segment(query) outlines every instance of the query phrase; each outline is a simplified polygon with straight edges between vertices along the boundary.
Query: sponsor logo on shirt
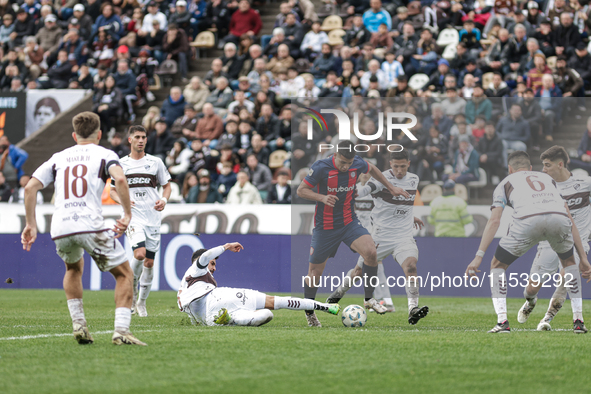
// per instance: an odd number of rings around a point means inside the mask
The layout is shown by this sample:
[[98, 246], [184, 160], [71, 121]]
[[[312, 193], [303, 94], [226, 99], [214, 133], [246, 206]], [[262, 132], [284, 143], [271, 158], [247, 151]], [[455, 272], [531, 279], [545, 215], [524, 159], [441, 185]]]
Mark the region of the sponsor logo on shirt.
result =
[[347, 192], [351, 191], [355, 189], [355, 185], [348, 187], [339, 186], [341, 187], [335, 188], [327, 187], [328, 192]]

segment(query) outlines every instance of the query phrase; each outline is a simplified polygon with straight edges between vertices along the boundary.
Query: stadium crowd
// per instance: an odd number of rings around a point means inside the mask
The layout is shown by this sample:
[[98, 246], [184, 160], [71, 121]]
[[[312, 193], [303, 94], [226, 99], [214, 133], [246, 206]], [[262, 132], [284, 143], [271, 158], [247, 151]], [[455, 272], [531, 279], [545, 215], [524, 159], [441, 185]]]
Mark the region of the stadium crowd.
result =
[[[125, 136], [114, 131], [118, 124], [137, 123], [134, 109], [156, 99], [151, 91], [157, 69], [175, 63], [185, 86], [173, 87], [161, 107], [150, 107], [142, 122], [149, 134], [146, 152], [163, 158], [180, 191], [180, 199], [186, 202], [291, 203], [290, 178], [318, 158], [314, 151], [318, 143], [333, 141], [339, 125], [328, 115], [329, 127], [313, 141], [307, 141], [305, 126], [291, 136], [292, 115], [302, 121], [301, 114], [292, 114], [291, 101], [316, 110], [320, 99], [331, 99], [346, 113], [359, 112], [360, 131], [372, 135], [378, 128], [378, 113], [388, 109], [415, 114], [420, 121], [413, 129], [417, 142], [400, 133], [399, 140], [411, 152], [412, 170], [424, 181], [452, 180], [463, 184], [480, 179], [482, 167], [491, 181], [505, 176], [507, 153], [513, 150], [538, 150], [541, 140], [553, 141], [553, 132], [569, 113], [578, 116], [585, 110], [585, 88], [591, 88], [591, 57], [587, 49], [591, 10], [586, 0], [517, 1], [513, 0], [450, 1], [350, 0], [346, 3], [330, 1], [317, 9], [310, 0], [289, 0], [281, 4], [271, 35], [262, 35], [262, 18], [248, 0], [174, 1], [102, 0], [0, 0], [2, 57], [0, 89], [12, 91], [35, 88], [94, 89], [94, 108], [112, 147], [120, 156], [129, 153]], [[192, 50], [189, 44], [200, 32], [215, 29], [223, 55], [213, 61], [205, 77], [187, 79]], [[590, 127], [572, 164], [591, 169]], [[373, 148], [361, 155], [384, 170], [388, 162]]]

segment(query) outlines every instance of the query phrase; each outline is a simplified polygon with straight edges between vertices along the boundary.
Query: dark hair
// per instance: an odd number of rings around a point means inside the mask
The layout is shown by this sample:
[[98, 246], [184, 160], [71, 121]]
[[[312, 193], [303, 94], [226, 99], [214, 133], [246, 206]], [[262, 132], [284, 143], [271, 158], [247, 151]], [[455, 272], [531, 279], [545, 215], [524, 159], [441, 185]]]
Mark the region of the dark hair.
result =
[[569, 157], [567, 152], [564, 147], [558, 145], [554, 145], [541, 154], [540, 158], [542, 161], [546, 159], [553, 161], [560, 160], [566, 165], [569, 161]]
[[146, 135], [148, 134], [146, 130], [143, 126], [139, 125], [132, 125], [134, 126], [130, 126], [128, 130], [128, 134], [129, 136], [133, 136], [136, 132], [142, 132], [146, 134]]
[[44, 97], [44, 98], [38, 101], [35, 106], [35, 115], [36, 115], [40, 108], [44, 106], [50, 107], [52, 110], [56, 115], [60, 114], [61, 111], [59, 105], [56, 100], [52, 97]]
[[353, 143], [348, 140], [344, 140], [346, 141], [342, 141], [337, 145], [337, 149], [336, 152], [342, 156], [347, 159], [353, 159], [355, 156], [355, 152], [353, 148]]
[[98, 115], [92, 112], [86, 111], [77, 115], [73, 118], [72, 123], [75, 133], [79, 136], [84, 139], [88, 138], [97, 132], [100, 128], [100, 119]]
[[403, 149], [404, 150], [392, 152], [390, 154], [390, 160], [404, 160], [408, 161], [409, 159], [409, 154], [407, 150]]
[[531, 163], [529, 155], [524, 151], [515, 151], [508, 156], [508, 165], [515, 169], [520, 169], [524, 168], [528, 169], [531, 167]]

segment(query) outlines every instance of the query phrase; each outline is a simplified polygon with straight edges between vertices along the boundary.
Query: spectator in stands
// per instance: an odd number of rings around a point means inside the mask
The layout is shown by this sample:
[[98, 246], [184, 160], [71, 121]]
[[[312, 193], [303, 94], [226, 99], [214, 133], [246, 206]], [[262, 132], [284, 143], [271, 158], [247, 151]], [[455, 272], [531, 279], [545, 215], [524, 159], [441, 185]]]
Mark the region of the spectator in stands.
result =
[[199, 184], [191, 188], [188, 195], [186, 203], [222, 203], [223, 201], [222, 196], [215, 187], [211, 184], [211, 177], [209, 171], [205, 169], [199, 170]]
[[101, 122], [101, 131], [106, 132], [112, 130], [115, 125], [112, 120], [113, 118], [117, 119], [123, 115], [124, 99], [122, 92], [116, 85], [116, 81], [113, 75], [109, 75], [105, 80], [103, 85], [96, 93], [93, 99], [93, 111], [99, 115]]
[[58, 53], [58, 58], [56, 62], [47, 72], [49, 80], [45, 82], [44, 87], [49, 88], [66, 89], [72, 76], [72, 70], [73, 66], [68, 60], [68, 53], [64, 50], [60, 50]]
[[547, 58], [556, 55], [553, 45], [555, 32], [552, 31], [552, 26], [549, 20], [543, 20], [540, 25], [538, 30], [533, 34], [533, 38], [537, 40], [541, 52], [545, 54]]
[[444, 164], [447, 159], [448, 145], [448, 139], [445, 135], [441, 134], [437, 128], [433, 125], [428, 128], [429, 132], [418, 143], [418, 151], [417, 156], [419, 161], [418, 172], [419, 179], [437, 180], [433, 178], [433, 171], [436, 171], [436, 176], [440, 179], [444, 169]]
[[67, 34], [63, 35], [62, 42], [58, 48], [58, 50], [65, 50], [68, 54], [68, 59], [73, 67], [73, 72], [76, 73], [81, 65], [87, 61], [89, 55], [89, 51], [85, 43], [80, 37], [78, 29], [70, 29]]
[[[273, 30], [272, 37], [266, 46], [263, 52], [266, 56], [271, 57], [276, 55], [279, 45], [286, 44], [290, 50], [290, 55], [293, 48], [291, 41], [286, 39], [284, 31], [282, 27], [278, 27]], [[299, 50], [298, 52], [294, 52], [294, 55], [299, 54]]]
[[554, 0], [554, 7], [548, 10], [548, 17], [554, 26], [555, 27], [560, 26], [560, 15], [563, 13], [569, 13], [574, 11], [570, 6], [568, 1], [562, 0]]
[[405, 69], [405, 72], [408, 74], [407, 70], [410, 65], [410, 60], [413, 55], [417, 53], [417, 46], [418, 38], [415, 34], [415, 28], [409, 23], [404, 23], [402, 30], [402, 35], [399, 35], [395, 40], [395, 51], [397, 60], [402, 64]]
[[28, 158], [28, 153], [22, 149], [10, 143], [9, 138], [4, 134], [0, 139], [0, 173], [3, 173], [9, 181], [19, 181], [24, 174], [23, 167]]
[[271, 186], [272, 182], [272, 174], [269, 168], [264, 164], [259, 162], [258, 158], [256, 153], [252, 153], [247, 156], [245, 170], [248, 174], [252, 185], [256, 187], [261, 195], [262, 200], [266, 199], [267, 193]]
[[19, 8], [16, 14], [17, 19], [14, 25], [13, 31], [10, 35], [11, 40], [10, 45], [12, 48], [22, 46], [24, 43], [24, 38], [28, 36], [33, 35], [34, 31], [34, 18], [27, 13], [24, 8]]
[[541, 54], [546, 56], [539, 48], [539, 44], [537, 39], [533, 38], [528, 38], [526, 44], [528, 50], [527, 54], [522, 57], [521, 64], [519, 71], [520, 74], [527, 76], [527, 73], [535, 67], [534, 58], [536, 54]]
[[[503, 81], [502, 76], [500, 72], [494, 72], [491, 84], [487, 87], [485, 91], [485, 95], [490, 98], [494, 98], [509, 97], [510, 93], [510, 90], [506, 82]], [[530, 82], [528, 76], [528, 83]], [[501, 100], [495, 100], [499, 102]], [[540, 57], [544, 55], [540, 55]]]
[[[556, 70], [553, 75], [556, 86], [563, 92], [563, 97], [579, 97], [577, 100], [578, 109], [583, 112], [586, 111], [585, 102], [584, 82], [580, 75], [576, 71], [569, 67], [567, 67], [567, 58], [563, 55], [558, 55], [556, 65]], [[572, 105], [574, 108], [575, 102], [571, 99], [565, 99], [565, 107]]]
[[232, 102], [233, 98], [233, 93], [232, 89], [228, 85], [228, 81], [225, 77], [217, 78], [216, 85], [216, 89], [211, 92], [206, 101], [207, 103], [211, 103], [218, 113], [225, 115], [228, 105]]
[[434, 103], [431, 107], [431, 115], [427, 117], [423, 120], [423, 125], [426, 130], [430, 129], [432, 126], [436, 127], [441, 134], [447, 136], [448, 138], [450, 130], [453, 125], [453, 121], [444, 114], [443, 108], [440, 103]]
[[381, 0], [370, 0], [370, 9], [366, 11], [363, 15], [363, 23], [370, 33], [377, 33], [381, 24], [385, 23], [389, 32], [392, 28], [392, 20], [391, 16], [387, 11], [382, 8]]
[[[488, 121], [485, 126], [485, 133], [484, 137], [480, 139], [476, 150], [480, 153], [479, 162], [480, 167], [484, 169], [487, 174], [488, 182], [496, 185], [502, 179], [506, 176], [506, 169], [504, 166], [504, 158], [503, 153], [504, 149], [502, 140], [496, 132], [494, 123]], [[495, 182], [492, 181], [492, 177], [496, 177]]]
[[523, 95], [523, 99], [520, 103], [522, 110], [522, 117], [529, 123], [531, 135], [531, 142], [534, 150], [539, 150], [540, 141], [539, 140], [542, 129], [542, 110], [540, 106], [539, 101], [534, 99], [534, 93], [531, 88], [527, 88]]
[[437, 46], [432, 33], [429, 29], [425, 28], [421, 32], [420, 38], [416, 46], [416, 52], [410, 58], [410, 64], [408, 69], [405, 69], [406, 74], [423, 73], [430, 75], [438, 66], [436, 49], [437, 51]]
[[461, 198], [454, 195], [455, 183], [453, 180], [447, 180], [443, 186], [443, 195], [436, 198], [431, 202], [431, 212], [428, 218], [428, 222], [435, 226], [435, 237], [467, 237], [464, 226], [472, 222], [473, 218], [471, 214], [467, 211], [467, 203]]
[[209, 163], [212, 158], [210, 149], [203, 144], [200, 139], [196, 139], [191, 142], [190, 149], [189, 170], [196, 173], [202, 169], [208, 167]]
[[141, 39], [142, 36], [145, 42], [141, 49], [143, 49], [151, 51], [152, 55], [157, 59], [159, 63], [163, 62], [165, 60], [165, 56], [163, 46], [166, 34], [166, 31], [160, 28], [160, 22], [156, 19], [152, 21], [153, 29], [148, 33], [142, 30], [138, 31], [138, 35]]
[[218, 79], [223, 77], [227, 79], [227, 75], [222, 70], [223, 64], [221, 59], [217, 58], [212, 61], [211, 69], [207, 72], [203, 80], [203, 81], [208, 87], [211, 92], [216, 88]]
[[[133, 103], [137, 100], [136, 85], [137, 87], [136, 77], [129, 68], [129, 63], [125, 60], [119, 60], [117, 63], [117, 71], [114, 75], [116, 85], [121, 92], [125, 101], [130, 122], [134, 122], [136, 118], [133, 107]], [[128, 51], [127, 48], [119, 47], [118, 51]]]
[[41, 47], [45, 51], [44, 55], [47, 59], [53, 52], [55, 52], [60, 44], [60, 42], [62, 35], [62, 30], [57, 24], [57, 18], [53, 15], [48, 15], [45, 19], [44, 25], [35, 36], [38, 42]]
[[545, 74], [542, 79], [542, 86], [535, 92], [535, 97], [539, 97], [539, 104], [542, 109], [543, 119], [543, 129], [546, 141], [553, 141], [553, 132], [555, 125], [560, 123], [562, 111], [562, 93], [558, 87], [554, 85], [554, 80], [552, 74]]
[[10, 186], [10, 185], [6, 183], [6, 179], [3, 173], [0, 170], [0, 202], [8, 202], [13, 192], [13, 190]]
[[147, 140], [145, 151], [149, 154], [159, 157], [163, 161], [167, 158], [168, 153], [173, 147], [175, 140], [174, 138], [168, 129], [167, 124], [163, 119], [160, 119], [156, 122], [155, 129], [156, 132], [150, 134]]
[[[322, 44], [322, 48], [321, 55], [316, 58], [311, 68], [310, 69], [310, 73], [314, 76], [316, 85], [320, 87], [324, 84], [328, 72], [334, 68], [336, 60], [332, 54], [332, 49], [330, 44], [326, 43]], [[378, 62], [376, 70], [379, 70], [380, 63]]]
[[94, 37], [98, 34], [98, 31], [105, 31], [109, 35], [115, 40], [118, 41], [123, 33], [123, 25], [118, 15], [113, 12], [113, 8], [112, 4], [108, 3], [103, 3], [100, 7], [101, 11], [101, 15], [97, 18], [94, 24], [91, 36]]
[[343, 39], [346, 45], [354, 49], [355, 53], [356, 52], [360, 51], [364, 44], [370, 41], [372, 33], [366, 28], [363, 22], [363, 16], [358, 14], [354, 16], [353, 20], [353, 24], [351, 28], [347, 30], [345, 35]]
[[195, 130], [198, 121], [197, 112], [190, 103], [186, 103], [184, 109], [184, 115], [176, 119], [170, 129], [172, 135], [177, 139], [184, 137], [191, 140]]
[[301, 56], [308, 59], [308, 60], [312, 61], [320, 54], [323, 45], [328, 43], [328, 36], [325, 32], [321, 31], [321, 26], [320, 22], [315, 21], [312, 25], [312, 29], [306, 33], [301, 43], [300, 48]]
[[[289, 49], [288, 45], [282, 43], [278, 48], [277, 55], [272, 58], [269, 62], [266, 67], [268, 71], [272, 73], [274, 78], [277, 78], [280, 72], [286, 72], [294, 63], [294, 59], [290, 56]], [[333, 58], [331, 57], [329, 51], [329, 57]]]
[[590, 87], [588, 86], [591, 85], [591, 56], [588, 52], [586, 44], [580, 41], [575, 48], [575, 53], [570, 59], [568, 63], [569, 67], [573, 69], [580, 75], [583, 80], [586, 87]]
[[143, 20], [140, 36], [150, 33], [154, 28], [153, 22], [154, 20], [158, 21], [160, 29], [167, 31], [168, 21], [164, 13], [160, 12], [159, 8], [158, 3], [154, 1], [150, 1], [147, 6], [147, 12]]
[[379, 25], [378, 32], [372, 34], [370, 42], [375, 48], [382, 48], [388, 51], [393, 50], [394, 42], [392, 38], [389, 33], [387, 25], [383, 23]]
[[546, 62], [546, 58], [544, 54], [540, 53], [536, 53], [534, 56], [534, 63], [535, 67], [528, 72], [527, 77], [527, 87], [531, 88], [536, 92], [542, 85], [542, 76], [545, 74], [552, 74], [552, 70], [547, 66]]
[[277, 183], [274, 185], [272, 185], [267, 196], [266, 202], [269, 204], [291, 204], [291, 189], [288, 183], [289, 179], [289, 173], [284, 170], [280, 170], [277, 175]]
[[[218, 29], [220, 36], [225, 36], [228, 30], [231, 16], [234, 10], [227, 6], [224, 0], [212, 0], [211, 2], [207, 2], [205, 12], [199, 13], [203, 16], [198, 20], [197, 31], [204, 31], [210, 28], [214, 28]], [[194, 31], [195, 27], [193, 27]]]
[[[232, 167], [232, 163], [229, 161], [224, 161], [219, 163], [221, 166], [220, 173], [217, 179], [218, 186], [218, 190], [221, 194], [224, 199], [228, 194], [231, 189], [235, 184], [237, 180], [236, 173], [233, 172]], [[231, 152], [231, 147], [228, 151]]]
[[482, 85], [478, 82], [473, 89], [472, 100], [468, 101], [466, 105], [466, 120], [469, 125], [474, 125], [477, 115], [484, 115], [486, 121], [490, 120], [492, 115], [492, 104], [490, 100], [484, 95], [484, 91]]
[[219, 44], [219, 48], [223, 48], [226, 42], [232, 42], [237, 45], [239, 45], [239, 40], [241, 36], [245, 34], [249, 36], [257, 36], [262, 28], [262, 21], [258, 11], [252, 9], [249, 0], [240, 0], [238, 9], [231, 16], [229, 28], [229, 33]]
[[255, 60], [260, 59], [265, 60], [262, 57], [262, 50], [260, 46], [256, 44], [254, 44], [249, 47], [248, 52], [242, 55], [242, 68], [239, 74], [239, 77], [243, 76], [247, 76], [253, 69], [255, 65]]
[[422, 90], [426, 90], [428, 89], [434, 92], [443, 92], [445, 79], [448, 74], [450, 70], [449, 62], [445, 59], [440, 59], [437, 63], [437, 70], [432, 73], [429, 80], [425, 86], [423, 86]]
[[[32, 177], [29, 175], [23, 175], [19, 180], [19, 187], [15, 188], [13, 192], [8, 201], [9, 203], [13, 203], [24, 204], [25, 188], [28, 182]], [[40, 190], [37, 193], [37, 204], [40, 205], [44, 204], [43, 197]]]
[[577, 152], [578, 158], [570, 157], [570, 168], [581, 168], [585, 170], [589, 173], [591, 173], [591, 116], [587, 119], [587, 123], [586, 125], [587, 129], [583, 135], [578, 147]]
[[257, 188], [249, 182], [249, 177], [248, 173], [244, 171], [240, 171], [237, 175], [237, 181], [235, 185], [230, 189], [226, 202], [228, 204], [262, 204], [261, 196]]
[[443, 176], [444, 180], [450, 179], [458, 183], [465, 184], [469, 182], [476, 181], [479, 179], [479, 153], [475, 150], [470, 141], [469, 136], [464, 134], [458, 137], [459, 145], [458, 149], [455, 152], [452, 162], [453, 173]]
[[321, 90], [318, 97], [335, 97], [341, 98], [343, 95], [343, 85], [338, 79], [335, 71], [332, 70], [328, 72], [326, 81]]
[[458, 93], [456, 87], [450, 87], [445, 90], [446, 99], [441, 102], [444, 113], [447, 117], [452, 117], [458, 114], [465, 114], [466, 101], [462, 98], [458, 97]]
[[277, 134], [280, 125], [280, 121], [278, 117], [274, 114], [272, 106], [269, 104], [262, 104], [260, 116], [256, 121], [255, 130], [262, 136], [263, 140], [267, 140], [268, 137], [271, 138]]
[[221, 58], [223, 66], [222, 70], [228, 77], [229, 81], [237, 80], [242, 67], [243, 60], [238, 56], [236, 44], [229, 42], [224, 45], [224, 53]]
[[505, 46], [501, 55], [502, 71], [504, 75], [511, 74], [511, 79], [517, 79], [517, 73], [520, 67], [520, 63], [523, 56], [527, 54], [526, 35], [526, 28], [521, 24], [517, 24], [514, 29], [514, 35], [510, 37], [508, 42]]
[[363, 74], [360, 80], [360, 85], [361, 83], [362, 88], [366, 90], [369, 89], [370, 78], [373, 76], [377, 77], [378, 83], [378, 87], [380, 90], [387, 89], [389, 85], [388, 84], [388, 80], [386, 75], [384, 71], [380, 69], [380, 62], [374, 59], [369, 62], [368, 66], [369, 70]]
[[90, 15], [85, 12], [85, 8], [83, 4], [76, 4], [73, 8], [73, 16], [69, 20], [71, 23], [75, 18], [78, 22], [81, 37], [86, 41], [89, 41], [92, 31], [93, 20]]
[[184, 184], [184, 179], [191, 164], [190, 160], [193, 153], [192, 149], [186, 146], [185, 142], [181, 139], [174, 142], [173, 147], [166, 158], [165, 164], [173, 179]]
[[196, 76], [191, 78], [190, 83], [184, 88], [183, 95], [186, 101], [194, 106], [195, 111], [200, 112], [202, 109], [210, 92], [206, 85], [204, 85], [199, 77]]
[[496, 126], [496, 130], [503, 142], [504, 152], [503, 150], [504, 168], [507, 168], [507, 163], [508, 149], [516, 151], [526, 151], [529, 140], [531, 135], [529, 123], [522, 117], [522, 111], [521, 106], [517, 103], [513, 103], [510, 108], [508, 115], [500, 119]]
[[557, 56], [563, 54], [570, 57], [574, 54], [574, 50], [581, 38], [577, 25], [573, 25], [573, 15], [569, 12], [564, 12], [560, 14], [560, 24], [555, 31], [553, 45]]
[[190, 51], [188, 39], [184, 30], [178, 28], [176, 24], [171, 23], [168, 27], [168, 30], [163, 40], [163, 50], [168, 54], [166, 59], [176, 59], [178, 63], [183, 83], [188, 82], [187, 77], [188, 68], [187, 55]]
[[252, 154], [256, 156], [259, 163], [268, 167], [269, 163], [269, 158], [270, 154], [269, 149], [265, 146], [266, 140], [265, 142], [260, 134], [254, 134], [252, 137], [250, 142], [251, 146], [246, 153], [246, 158]]
[[224, 128], [223, 122], [220, 116], [215, 113], [213, 105], [210, 103], [206, 103], [203, 107], [203, 117], [198, 120], [193, 137], [202, 140], [206, 146], [208, 146], [213, 149], [218, 144], [218, 140], [222, 135]]
[[172, 125], [176, 119], [183, 116], [186, 103], [185, 99], [180, 88], [178, 87], [171, 87], [170, 94], [162, 104], [161, 111], [161, 117], [166, 123], [168, 127], [172, 126]]
[[298, 58], [300, 54], [299, 49], [303, 40], [304, 35], [304, 31], [302, 25], [298, 22], [297, 17], [295, 13], [289, 13], [286, 17], [285, 23], [281, 27], [283, 28], [286, 39], [292, 44], [290, 45], [292, 52]]
[[197, 186], [198, 186], [198, 179], [195, 173], [191, 172], [187, 172], [183, 181], [181, 189], [181, 193], [182, 201], [186, 203], [187, 203], [189, 192], [192, 187]]
[[288, 104], [281, 109], [279, 117], [279, 124], [274, 135], [267, 135], [266, 139], [271, 152], [280, 149], [288, 151], [291, 151], [291, 127], [292, 113], [291, 108]]
[[[193, 35], [191, 28], [191, 21], [194, 17], [192, 13], [188, 12], [187, 7], [187, 3], [183, 0], [178, 0], [175, 5], [175, 12], [171, 13], [169, 20], [170, 24], [174, 24], [185, 32], [187, 37], [192, 37], [196, 36], [197, 32]], [[199, 1], [198, 3], [201, 7], [203, 11], [205, 11], [206, 1]]]
[[123, 142], [123, 138], [121, 134], [122, 133], [115, 132], [117, 133], [114, 133], [110, 140], [110, 144], [109, 149], [115, 152], [119, 157], [120, 158], [122, 158], [130, 154], [130, 148]]

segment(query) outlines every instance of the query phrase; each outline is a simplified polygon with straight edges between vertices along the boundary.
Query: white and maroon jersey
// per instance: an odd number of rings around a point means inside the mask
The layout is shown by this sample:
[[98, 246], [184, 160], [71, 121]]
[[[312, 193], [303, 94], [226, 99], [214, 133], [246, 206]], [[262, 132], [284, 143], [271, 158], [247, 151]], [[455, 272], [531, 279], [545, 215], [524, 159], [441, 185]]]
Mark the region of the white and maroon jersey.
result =
[[355, 212], [358, 218], [361, 223], [368, 231], [372, 232], [371, 213], [375, 205], [372, 195], [368, 195], [363, 197], [357, 197], [355, 203]]
[[51, 235], [54, 239], [76, 234], [102, 231], [107, 230], [102, 215], [102, 207], [101, 198], [105, 183], [110, 178], [109, 168], [114, 165], [119, 165], [119, 158], [115, 152], [94, 144], [86, 144], [73, 146], [55, 154], [38, 168], [32, 176], [37, 179], [46, 187], [53, 182], [55, 189], [55, 211], [52, 218], [51, 229]]
[[506, 177], [494, 190], [492, 208], [508, 206], [514, 208], [513, 219], [522, 219], [536, 215], [556, 213], [567, 216], [564, 201], [552, 177], [542, 172], [530, 171], [519, 171]]
[[145, 156], [139, 160], [134, 160], [130, 156], [126, 156], [120, 159], [120, 163], [126, 176], [129, 187], [131, 200], [136, 204], [132, 208], [132, 222], [137, 225], [152, 226], [159, 226], [161, 223], [161, 213], [153, 208], [157, 201], [161, 198], [157, 189], [160, 185], [164, 186], [170, 181], [171, 177], [166, 167], [160, 158], [145, 153]]
[[[590, 204], [591, 182], [591, 177], [576, 177], [571, 175], [565, 182], [557, 182], [557, 186], [563, 198], [567, 203], [574, 222], [580, 234], [581, 240], [584, 244], [589, 242], [589, 235], [591, 231], [591, 208]], [[539, 244], [549, 245], [545, 240]]]
[[224, 246], [218, 246], [218, 247], [210, 249], [203, 253], [186, 271], [181, 280], [181, 284], [177, 294], [177, 303], [180, 310], [189, 313], [189, 304], [193, 301], [202, 297], [208, 294], [217, 287], [217, 283], [208, 269], [209, 261], [215, 259], [225, 251]]
[[418, 176], [409, 172], [401, 179], [397, 179], [392, 170], [383, 171], [383, 174], [392, 185], [403, 189], [411, 195], [408, 199], [402, 196], [393, 196], [384, 185], [372, 178], [367, 183], [373, 190], [371, 195], [374, 199], [375, 206], [371, 213], [371, 217], [374, 229], [379, 228], [386, 231], [394, 237], [399, 238], [405, 238], [412, 237], [414, 222], [413, 210], [416, 193], [419, 182]]

